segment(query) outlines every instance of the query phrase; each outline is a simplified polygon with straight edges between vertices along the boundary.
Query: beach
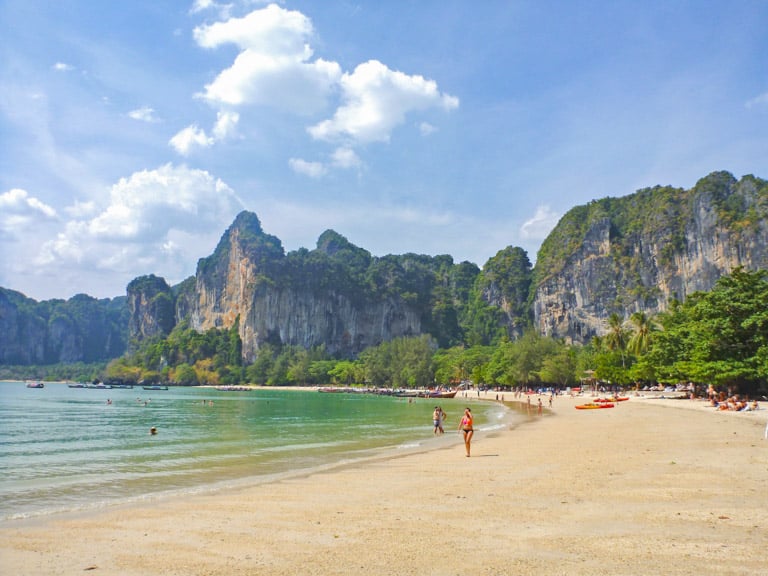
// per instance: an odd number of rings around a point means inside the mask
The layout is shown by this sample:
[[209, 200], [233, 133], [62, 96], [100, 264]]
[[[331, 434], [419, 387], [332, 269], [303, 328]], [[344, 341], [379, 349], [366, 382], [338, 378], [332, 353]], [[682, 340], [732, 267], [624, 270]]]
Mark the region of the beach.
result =
[[752, 413], [716, 412], [702, 401], [635, 397], [608, 410], [574, 410], [574, 406], [589, 399], [558, 396], [549, 411], [511, 429], [474, 436], [471, 458], [466, 457], [455, 419], [464, 403], [478, 400], [457, 398], [445, 407], [455, 418], [447, 422], [446, 433], [457, 435], [451, 447], [426, 452], [383, 457], [307, 475], [297, 475], [254, 486], [122, 506], [78, 515], [6, 522], [0, 526], [0, 565], [4, 574], [41, 575], [88, 573], [132, 576], [294, 574], [438, 575], [579, 574], [764, 574], [768, 568], [768, 440], [764, 440], [768, 402]]

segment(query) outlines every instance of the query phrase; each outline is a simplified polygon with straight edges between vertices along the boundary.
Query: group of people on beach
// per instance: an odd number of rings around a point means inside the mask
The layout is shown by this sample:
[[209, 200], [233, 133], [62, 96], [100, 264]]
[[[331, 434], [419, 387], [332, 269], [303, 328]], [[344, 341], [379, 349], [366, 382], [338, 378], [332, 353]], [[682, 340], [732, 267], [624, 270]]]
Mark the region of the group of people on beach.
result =
[[710, 398], [710, 405], [720, 411], [748, 411], [759, 410], [759, 404], [757, 400], [750, 402], [746, 399], [742, 398], [738, 395], [733, 396], [726, 398], [719, 398], [713, 394]]
[[[466, 407], [463, 415], [459, 422], [458, 430], [463, 434], [466, 452], [466, 456], [470, 458], [471, 440], [474, 432], [473, 425], [473, 418], [470, 407]], [[441, 406], [435, 406], [433, 413], [433, 429], [435, 435], [444, 433], [443, 424], [447, 417]]]

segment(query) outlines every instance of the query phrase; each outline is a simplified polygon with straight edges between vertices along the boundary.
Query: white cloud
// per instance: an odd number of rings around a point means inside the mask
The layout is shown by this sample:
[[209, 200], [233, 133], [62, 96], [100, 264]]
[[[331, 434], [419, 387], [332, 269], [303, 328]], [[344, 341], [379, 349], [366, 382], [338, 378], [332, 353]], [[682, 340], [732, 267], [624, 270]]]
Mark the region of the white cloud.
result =
[[195, 0], [191, 9], [190, 10], [190, 14], [194, 14], [205, 11], [217, 11], [220, 18], [224, 19], [229, 18], [232, 10], [234, 6], [233, 3], [225, 3], [217, 2], [214, 0]]
[[196, 260], [207, 251], [243, 205], [231, 188], [205, 171], [167, 164], [155, 170], [137, 172], [115, 184], [110, 190], [109, 203], [91, 218], [67, 221], [63, 232], [43, 245], [37, 263], [49, 267], [65, 267], [76, 261], [86, 269], [105, 270], [124, 275], [126, 280], [144, 273], [159, 272], [178, 279], [193, 272]]
[[213, 145], [217, 142], [232, 137], [236, 132], [237, 126], [239, 122], [239, 114], [232, 112], [219, 111], [217, 115], [217, 120], [213, 128], [213, 136], [208, 136], [205, 131], [194, 124], [183, 129], [171, 138], [169, 145], [173, 147], [180, 155], [187, 156], [196, 149], [207, 148]]
[[20, 188], [13, 188], [7, 192], [0, 194], [0, 234], [9, 236], [28, 232], [30, 227], [41, 219], [53, 221], [56, 217], [56, 210]]
[[212, 0], [195, 0], [191, 9], [190, 8], [190, 13], [197, 13], [212, 8], [217, 4]]
[[73, 205], [69, 206], [64, 209], [67, 214], [72, 218], [84, 218], [92, 216], [98, 212], [98, 207], [94, 201], [90, 201], [84, 202], [76, 201]]
[[332, 154], [330, 160], [327, 164], [322, 162], [314, 161], [308, 161], [297, 158], [293, 158], [289, 159], [289, 166], [294, 172], [317, 179], [326, 175], [330, 167], [342, 169], [349, 169], [359, 167], [362, 163], [355, 151], [350, 148], [344, 147], [338, 147]]
[[345, 169], [357, 167], [362, 163], [358, 155], [351, 148], [341, 147], [335, 150], [332, 155], [332, 166]]
[[426, 122], [421, 122], [418, 126], [420, 132], [423, 136], [427, 136], [437, 131], [436, 127]]
[[315, 139], [332, 140], [345, 136], [356, 142], [363, 143], [378, 141], [388, 141], [393, 129], [404, 122], [406, 115], [414, 111], [423, 110], [434, 107], [450, 110], [459, 106], [459, 100], [452, 96], [440, 93], [435, 82], [418, 75], [407, 75], [401, 72], [392, 70], [377, 60], [371, 60], [357, 66], [352, 74], [345, 73], [340, 80], [343, 96], [344, 104], [337, 109], [332, 119], [323, 121], [309, 128], [309, 132]]
[[768, 107], [768, 91], [751, 99], [745, 103], [745, 107], [749, 109], [756, 107]]
[[48, 218], [56, 218], [56, 211], [51, 207], [34, 197], [30, 196], [25, 190], [16, 188], [0, 195], [0, 210], [4, 213], [14, 213], [20, 215], [41, 215]]
[[[407, 116], [415, 112], [436, 108], [448, 111], [459, 106], [459, 98], [440, 92], [434, 80], [393, 70], [375, 59], [359, 65], [350, 73], [343, 73], [338, 63], [314, 57], [311, 41], [315, 33], [311, 19], [300, 12], [271, 4], [265, 8], [254, 10], [242, 17], [227, 17], [220, 21], [196, 27], [193, 32], [194, 39], [201, 48], [215, 49], [228, 44], [236, 46], [239, 51], [231, 65], [220, 71], [198, 96], [218, 110], [218, 121], [208, 134], [194, 124], [178, 133], [170, 143], [183, 156], [197, 148], [208, 147], [233, 133], [241, 117], [236, 112], [248, 106], [265, 106], [300, 115], [324, 114], [327, 119], [306, 128], [313, 139], [343, 144], [341, 157], [337, 149], [328, 165], [296, 159], [288, 161], [293, 170], [316, 178], [325, 174], [329, 168], [349, 168], [360, 164], [360, 160], [351, 148], [368, 143], [389, 141], [393, 129], [405, 122]], [[210, 1], [199, 0], [193, 5], [192, 13], [214, 8], [221, 10], [225, 5]], [[332, 98], [340, 98], [341, 103], [331, 117], [327, 118], [327, 108]], [[422, 135], [432, 134], [437, 128], [423, 121], [418, 127]]]
[[313, 52], [308, 43], [313, 31], [311, 21], [298, 11], [290, 11], [273, 4], [263, 9], [256, 10], [245, 16], [194, 28], [194, 38], [201, 47], [215, 48], [228, 43], [235, 44], [241, 51], [231, 66], [220, 73], [213, 82], [207, 85], [201, 96], [213, 104], [237, 106], [254, 104], [272, 106], [298, 113], [313, 113], [322, 109], [341, 74], [339, 64], [321, 59], [310, 61]]
[[149, 123], [153, 123], [158, 121], [154, 114], [155, 111], [150, 107], [145, 106], [140, 108], [133, 110], [128, 113], [128, 116], [133, 119]]
[[239, 114], [235, 112], [226, 112], [222, 111], [217, 114], [217, 121], [213, 129], [213, 133], [216, 140], [222, 140], [230, 137], [234, 135], [239, 121]]
[[36, 227], [40, 220], [53, 220], [58, 217], [55, 209], [36, 198], [31, 196], [23, 189], [14, 188], [0, 195], [0, 236], [7, 237], [20, 236], [27, 233]]
[[179, 131], [176, 135], [172, 137], [169, 143], [179, 154], [186, 156], [190, 154], [194, 148], [206, 148], [214, 144], [214, 139], [207, 136], [204, 130], [200, 129], [195, 123]]
[[327, 173], [327, 168], [320, 162], [307, 161], [299, 158], [291, 158], [289, 161], [289, 166], [294, 172], [308, 176], [312, 178], [320, 178]]
[[74, 70], [74, 66], [71, 65], [66, 63], [60, 62], [58, 62], [54, 64], [52, 68], [57, 71], [62, 72], [68, 72]]
[[520, 229], [520, 237], [527, 239], [532, 239], [543, 240], [556, 225], [562, 215], [553, 211], [546, 205], [537, 207], [534, 216], [523, 223]]

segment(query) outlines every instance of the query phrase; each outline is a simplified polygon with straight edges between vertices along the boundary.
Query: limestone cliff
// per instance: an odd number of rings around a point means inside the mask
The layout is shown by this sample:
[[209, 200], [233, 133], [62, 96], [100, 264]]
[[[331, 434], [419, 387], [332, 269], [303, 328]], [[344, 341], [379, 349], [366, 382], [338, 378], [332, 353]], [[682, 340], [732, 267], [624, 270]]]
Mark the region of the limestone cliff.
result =
[[728, 172], [716, 172], [702, 179], [690, 190], [656, 186], [622, 198], [604, 198], [569, 210], [542, 245], [533, 271], [524, 250], [512, 247], [501, 250], [480, 269], [470, 263], [455, 264], [450, 256], [394, 255], [375, 257], [331, 230], [322, 234], [314, 250], [301, 249], [286, 254], [278, 238], [265, 234], [255, 213], [242, 212], [222, 237], [213, 255], [199, 261], [195, 276], [172, 288], [159, 278], [147, 277], [129, 285], [130, 334], [138, 340], [167, 333], [180, 321], [199, 331], [237, 326], [242, 342], [243, 360], [252, 362], [263, 343], [306, 347], [322, 346], [336, 356], [354, 356], [365, 348], [401, 336], [430, 334], [441, 348], [461, 344], [493, 344], [503, 338], [518, 338], [531, 323], [539, 333], [582, 343], [606, 331], [606, 320], [613, 311], [627, 319], [635, 310], [653, 314], [667, 309], [672, 299], [684, 300], [692, 292], [711, 289], [717, 279], [740, 265], [748, 269], [768, 268], [768, 184], [759, 178], [744, 176], [739, 182]]
[[606, 331], [606, 320], [613, 311], [626, 318], [637, 310], [651, 315], [666, 310], [672, 299], [682, 300], [695, 291], [711, 289], [717, 279], [740, 266], [750, 270], [768, 268], [768, 182], [747, 175], [738, 181], [727, 172], [716, 172], [702, 179], [690, 190], [661, 187], [642, 190], [623, 198], [608, 198], [575, 208], [567, 213], [543, 244], [537, 259], [532, 290], [534, 325], [538, 332], [583, 343]]
[[237, 326], [242, 341], [243, 361], [250, 363], [264, 343], [305, 347], [324, 346], [328, 354], [351, 358], [367, 347], [402, 336], [429, 334], [440, 347], [496, 343], [504, 338], [518, 338], [531, 323], [539, 333], [582, 343], [605, 332], [607, 318], [614, 312], [627, 319], [636, 310], [652, 315], [667, 309], [673, 299], [683, 300], [693, 292], [710, 290], [718, 278], [740, 266], [749, 270], [768, 269], [768, 182], [750, 175], [737, 180], [727, 172], [714, 172], [689, 189], [656, 186], [622, 198], [604, 198], [570, 209], [543, 243], [532, 270], [527, 254], [520, 248], [506, 247], [480, 268], [469, 262], [455, 264], [449, 255], [430, 256], [411, 254], [376, 257], [330, 229], [320, 236], [315, 249], [285, 252], [279, 239], [264, 232], [255, 213], [242, 212], [224, 234], [212, 255], [199, 261], [195, 275], [173, 287], [154, 275], [139, 277], [128, 285], [127, 298], [99, 300], [84, 295], [38, 303], [14, 291], [0, 288], [0, 364], [26, 364], [104, 360], [120, 356], [133, 343], [167, 335], [179, 322], [200, 331]]
[[186, 310], [191, 327], [201, 331], [210, 328], [230, 328], [238, 319], [244, 359], [247, 363], [254, 359], [260, 345], [267, 342], [300, 346], [307, 348], [323, 345], [329, 353], [344, 356], [353, 355], [367, 347], [395, 337], [422, 333], [421, 318], [416, 308], [403, 301], [399, 296], [363, 290], [359, 278], [354, 275], [370, 263], [370, 255], [334, 233], [327, 233], [318, 241], [318, 249], [312, 252], [302, 250], [285, 256], [280, 240], [263, 232], [255, 214], [243, 211], [225, 233], [212, 256], [199, 262], [194, 287], [177, 305]]
[[[486, 263], [476, 280], [475, 295], [488, 307], [497, 311], [498, 320], [503, 329], [495, 333], [511, 339], [519, 338], [530, 322], [530, 317], [528, 301], [532, 272], [531, 264], [527, 254], [522, 248], [510, 246], [500, 251]], [[469, 313], [473, 320], [478, 314], [478, 305]]]
[[106, 361], [119, 356], [125, 352], [127, 339], [127, 320], [124, 297], [99, 300], [83, 294], [77, 295], [68, 300], [51, 300], [38, 302], [14, 291], [0, 288], [0, 364], [19, 365]]
[[127, 285], [127, 304], [129, 315], [128, 327], [131, 338], [134, 342], [157, 336], [163, 337], [170, 333], [176, 322], [174, 311], [174, 298], [171, 288], [164, 279], [151, 275], [136, 278]]

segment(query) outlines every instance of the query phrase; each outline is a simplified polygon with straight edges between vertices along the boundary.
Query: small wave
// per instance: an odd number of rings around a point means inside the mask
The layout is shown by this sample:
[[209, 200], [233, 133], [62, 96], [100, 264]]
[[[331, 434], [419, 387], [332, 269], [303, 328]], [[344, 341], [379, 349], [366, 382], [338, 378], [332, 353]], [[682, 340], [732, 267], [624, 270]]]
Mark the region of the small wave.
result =
[[418, 448], [422, 446], [422, 444], [417, 442], [418, 443], [405, 443], [401, 444], [396, 448], [401, 449], [409, 449]]
[[479, 427], [479, 431], [486, 432], [496, 431], [505, 429], [509, 426], [506, 424], [498, 423], [500, 424], [495, 424], [483, 426]]

